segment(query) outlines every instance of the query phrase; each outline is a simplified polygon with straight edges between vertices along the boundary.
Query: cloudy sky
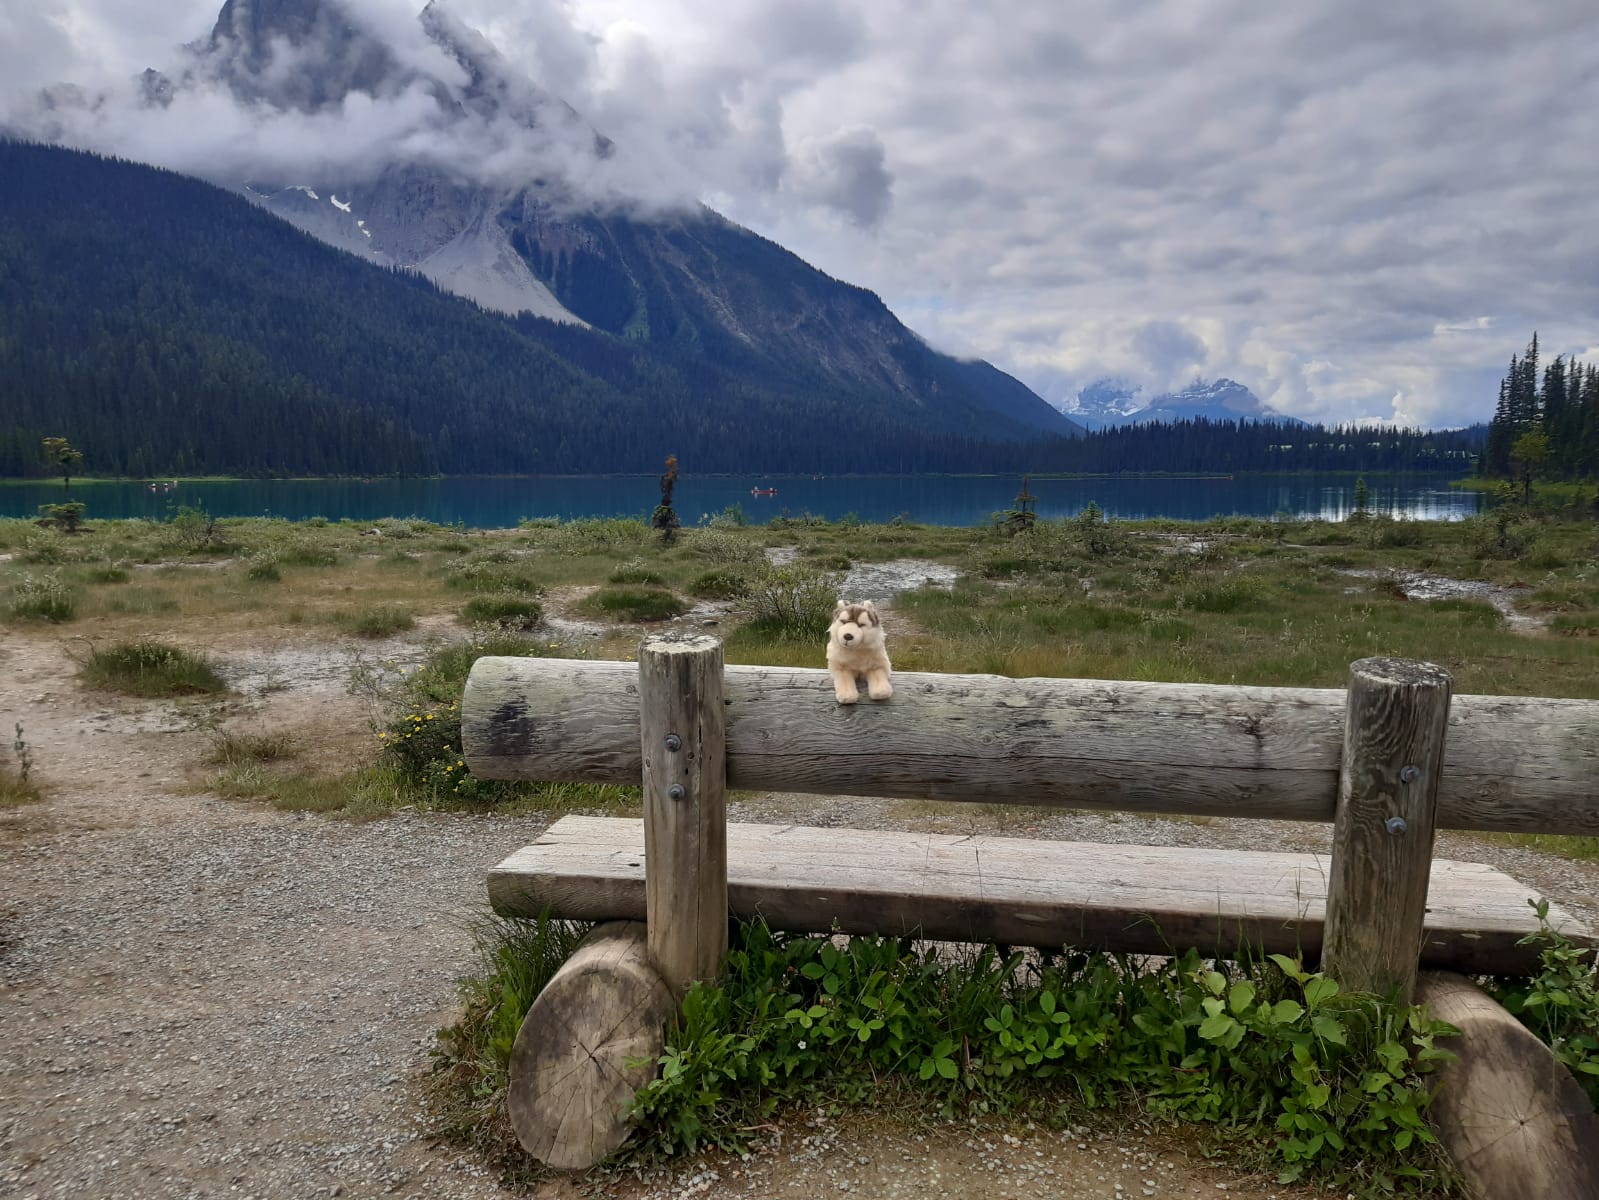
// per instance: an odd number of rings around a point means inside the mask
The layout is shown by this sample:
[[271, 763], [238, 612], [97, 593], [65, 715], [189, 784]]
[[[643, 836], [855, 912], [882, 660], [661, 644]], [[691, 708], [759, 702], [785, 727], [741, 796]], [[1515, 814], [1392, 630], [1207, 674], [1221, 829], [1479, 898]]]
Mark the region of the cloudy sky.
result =
[[[497, 0], [444, 0], [452, 10], [646, 165], [664, 197], [691, 192], [836, 276], [876, 289], [907, 322], [944, 350], [987, 357], [1057, 401], [1106, 375], [1158, 392], [1200, 377], [1233, 376], [1280, 410], [1314, 420], [1369, 418], [1438, 425], [1487, 418], [1507, 359], [1537, 327], [1547, 350], [1599, 358], [1599, 5], [1589, 0], [1313, 0], [1277, 5], [1239, 0]], [[217, 0], [0, 0], [0, 75], [14, 94], [63, 78], [92, 83], [172, 61], [172, 47], [210, 28]], [[411, 0], [347, 0], [375, 27], [408, 28]], [[173, 158], [163, 141], [124, 151]]]

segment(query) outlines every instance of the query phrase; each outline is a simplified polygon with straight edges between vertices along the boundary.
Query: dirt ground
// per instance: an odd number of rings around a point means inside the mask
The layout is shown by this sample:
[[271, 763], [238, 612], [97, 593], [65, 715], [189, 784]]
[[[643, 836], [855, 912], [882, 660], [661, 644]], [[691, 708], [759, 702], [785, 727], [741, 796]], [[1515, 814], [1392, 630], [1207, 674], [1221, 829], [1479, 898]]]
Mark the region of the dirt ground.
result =
[[[216, 628], [189, 644], [214, 654], [235, 690], [224, 702], [139, 701], [84, 691], [73, 675], [82, 636], [116, 637], [115, 627], [0, 629], [0, 729], [21, 723], [46, 802], [0, 814], [0, 1196], [30, 1197], [508, 1196], [471, 1156], [428, 1135], [416, 1095], [433, 1033], [454, 1011], [454, 980], [471, 965], [465, 921], [484, 907], [484, 870], [534, 837], [541, 819], [406, 813], [364, 824], [284, 813], [207, 794], [208, 720], [239, 730], [292, 732], [312, 765], [345, 766], [371, 753], [367, 707], [346, 688], [357, 644], [294, 628]], [[658, 1177], [548, 1182], [544, 1197], [912, 1196], [927, 1197], [1284, 1197], [1304, 1194], [1212, 1164], [1172, 1139], [1132, 1126], [1094, 1131], [938, 1124], [911, 1129], [864, 1118], [835, 1121], [819, 1115], [765, 1131], [748, 1159], [700, 1158]], [[419, 661], [425, 640], [448, 629], [441, 617], [400, 638], [359, 649], [365, 656]], [[751, 806], [752, 816], [796, 805], [776, 796]], [[830, 824], [859, 809], [839, 799]], [[1172, 826], [1208, 839], [1213, 830]], [[1579, 881], [1591, 904], [1592, 874]]]

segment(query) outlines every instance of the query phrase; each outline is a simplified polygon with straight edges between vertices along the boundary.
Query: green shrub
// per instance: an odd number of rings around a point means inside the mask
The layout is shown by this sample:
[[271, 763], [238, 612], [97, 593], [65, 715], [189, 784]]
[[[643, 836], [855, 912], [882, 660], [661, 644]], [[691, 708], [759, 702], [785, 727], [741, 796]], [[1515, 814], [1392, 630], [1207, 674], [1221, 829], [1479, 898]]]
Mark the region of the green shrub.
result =
[[391, 607], [375, 607], [358, 610], [334, 612], [328, 619], [341, 629], [355, 636], [370, 639], [381, 639], [414, 628], [415, 624], [414, 616], [408, 611]]
[[1530, 902], [1540, 922], [1540, 930], [1520, 943], [1540, 946], [1540, 972], [1532, 977], [1494, 980], [1489, 989], [1498, 1001], [1549, 1046], [1559, 1060], [1569, 1068], [1599, 1111], [1599, 982], [1591, 948], [1579, 948], [1547, 924], [1548, 900]]
[[28, 564], [54, 565], [66, 562], [69, 556], [67, 543], [60, 533], [31, 528], [23, 537], [22, 548], [17, 555], [17, 561]]
[[109, 648], [92, 650], [80, 673], [85, 684], [91, 687], [147, 697], [165, 697], [226, 691], [226, 684], [205, 657], [162, 643], [148, 640], [113, 645]]
[[9, 764], [4, 743], [0, 741], [0, 809], [36, 803], [43, 799], [39, 789], [31, 780], [33, 762], [30, 748], [25, 739], [22, 723], [16, 722], [10, 748], [11, 753]]
[[1180, 591], [1177, 598], [1177, 607], [1211, 613], [1230, 613], [1253, 608], [1261, 599], [1265, 590], [1258, 580], [1247, 576], [1232, 574], [1197, 583]]
[[127, 582], [130, 577], [128, 571], [122, 566], [112, 563], [105, 563], [89, 567], [83, 574], [86, 581], [93, 584], [114, 584]]
[[[660, 1075], [634, 1098], [643, 1153], [676, 1153], [713, 1145], [737, 1151], [779, 1109], [894, 1103], [955, 1118], [994, 1112], [1065, 1121], [1083, 1110], [1127, 1103], [1161, 1117], [1216, 1129], [1220, 1143], [1251, 1166], [1270, 1161], [1283, 1181], [1306, 1177], [1369, 1195], [1436, 1186], [1448, 1172], [1424, 1117], [1436, 1064], [1449, 1056], [1434, 1041], [1455, 1031], [1415, 1010], [1341, 993], [1336, 983], [1283, 956], [1236, 966], [1206, 963], [1194, 952], [1167, 960], [1072, 951], [1040, 957], [982, 946], [962, 955], [897, 938], [780, 935], [757, 922], [736, 927], [720, 986], [696, 985], [686, 996], [660, 1059]], [[528, 923], [495, 931], [478, 976], [462, 984], [469, 1000], [465, 1019], [441, 1034], [439, 1059], [460, 1096], [502, 1097], [510, 1038], [537, 993], [512, 981], [552, 974], [574, 942], [552, 947], [548, 930]], [[491, 1124], [498, 1109], [486, 1102], [467, 1121]]]
[[581, 606], [589, 613], [609, 619], [636, 622], [662, 621], [680, 615], [688, 609], [681, 599], [666, 589], [624, 585], [603, 587], [586, 598]]
[[715, 564], [728, 567], [747, 566], [765, 562], [764, 550], [760, 544], [749, 537], [732, 532], [726, 528], [713, 527], [691, 531], [684, 537], [690, 552]]
[[339, 552], [335, 547], [311, 538], [295, 537], [285, 542], [277, 551], [276, 560], [280, 565], [302, 567], [328, 567], [336, 565], [340, 560]]
[[206, 512], [203, 507], [182, 506], [177, 509], [170, 522], [172, 536], [178, 547], [186, 553], [191, 553], [220, 548], [226, 543], [218, 527], [217, 519]]
[[462, 618], [470, 623], [483, 623], [510, 629], [530, 630], [538, 626], [544, 616], [542, 606], [538, 600], [522, 594], [507, 593], [474, 596], [462, 609]]
[[179, 611], [179, 602], [169, 594], [159, 589], [134, 587], [114, 596], [107, 605], [109, 610], [116, 613], [158, 614]]
[[1564, 614], [1555, 617], [1551, 623], [1551, 628], [1554, 633], [1566, 636], [1589, 637], [1599, 636], [1599, 612]]
[[445, 573], [445, 582], [450, 587], [476, 593], [494, 593], [515, 592], [538, 596], [542, 590], [539, 580], [527, 567], [518, 565], [506, 558], [475, 555], [469, 558], [450, 564]]
[[618, 566], [608, 577], [608, 582], [615, 584], [625, 584], [651, 586], [664, 586], [667, 580], [662, 573], [646, 566], [636, 559]]
[[282, 577], [279, 567], [279, 558], [276, 553], [264, 552], [251, 557], [246, 568], [246, 577], [253, 582], [280, 582]]
[[21, 620], [42, 620], [54, 623], [60, 623], [72, 620], [76, 614], [76, 596], [73, 590], [55, 573], [40, 576], [24, 575], [12, 586], [8, 611], [11, 618]]
[[582, 942], [592, 925], [541, 918], [532, 922], [485, 915], [472, 924], [472, 934], [477, 960], [475, 972], [461, 980], [463, 1016], [454, 1024], [439, 1031], [435, 1059], [440, 1067], [471, 1074], [473, 1086], [453, 1105], [448, 1121], [456, 1133], [469, 1133], [474, 1127], [496, 1123], [505, 1100], [511, 1052], [523, 1018], [544, 987]]
[[707, 572], [699, 576], [690, 587], [691, 594], [698, 598], [713, 600], [735, 600], [748, 596], [750, 589], [750, 581], [747, 575], [739, 571], [722, 568]]
[[812, 571], [801, 567], [783, 567], [764, 570], [753, 577], [744, 605], [749, 617], [748, 626], [762, 635], [789, 640], [810, 640], [824, 637], [837, 603], [841, 577], [836, 574]]

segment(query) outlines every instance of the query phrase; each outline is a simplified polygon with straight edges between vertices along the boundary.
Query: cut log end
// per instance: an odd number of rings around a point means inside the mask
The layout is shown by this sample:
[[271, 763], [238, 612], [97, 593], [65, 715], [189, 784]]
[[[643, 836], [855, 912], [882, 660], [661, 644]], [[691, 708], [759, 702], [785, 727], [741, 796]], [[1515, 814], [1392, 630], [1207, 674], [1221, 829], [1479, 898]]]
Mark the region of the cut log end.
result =
[[523, 1148], [545, 1165], [563, 1170], [588, 1169], [619, 1148], [633, 1129], [626, 1116], [636, 1092], [653, 1078], [664, 1041], [664, 1026], [675, 1010], [674, 995], [648, 959], [645, 925], [637, 922], [613, 922], [596, 928], [541, 992], [520, 1027], [511, 1056], [508, 1106], [511, 1123]]
[[1459, 1060], [1439, 1067], [1440, 1089], [1428, 1112], [1441, 1141], [1476, 1196], [1484, 1200], [1514, 1200], [1535, 1196], [1543, 1200], [1596, 1200], [1599, 1196], [1599, 1165], [1591, 1151], [1599, 1142], [1599, 1120], [1579, 1083], [1544, 1044], [1493, 999], [1459, 974], [1438, 973], [1421, 976], [1419, 997], [1434, 1017], [1459, 1027], [1462, 1037], [1443, 1043]]

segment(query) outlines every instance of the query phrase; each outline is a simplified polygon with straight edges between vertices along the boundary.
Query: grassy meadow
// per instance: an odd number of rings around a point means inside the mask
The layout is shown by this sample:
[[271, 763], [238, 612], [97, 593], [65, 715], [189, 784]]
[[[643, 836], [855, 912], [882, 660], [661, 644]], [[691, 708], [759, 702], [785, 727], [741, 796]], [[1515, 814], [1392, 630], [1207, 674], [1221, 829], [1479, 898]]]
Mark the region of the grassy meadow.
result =
[[[167, 521], [93, 521], [71, 535], [23, 520], [0, 520], [0, 625], [73, 639], [86, 687], [146, 696], [216, 696], [230, 651], [271, 630], [312, 646], [355, 647], [408, 633], [432, 646], [423, 668], [408, 675], [371, 666], [352, 685], [375, 700], [372, 758], [329, 775], [289, 748], [251, 754], [243, 743], [222, 748], [212, 790], [296, 809], [374, 816], [412, 802], [448, 807], [630, 807], [630, 790], [494, 784], [473, 779], [460, 759], [457, 702], [470, 663], [480, 652], [628, 659], [644, 631], [674, 620], [723, 635], [729, 662], [821, 666], [826, 618], [851, 569], [897, 562], [914, 583], [926, 563], [941, 564], [956, 582], [901, 592], [886, 621], [896, 669], [1270, 685], [1342, 686], [1350, 661], [1373, 654], [1425, 658], [1451, 670], [1459, 691], [1599, 699], [1599, 524], [1508, 508], [1456, 524], [1374, 518], [1338, 522], [1219, 519], [1202, 523], [1104, 521], [1095, 511], [1009, 533], [995, 527], [956, 528], [788, 518], [748, 527], [725, 515], [666, 543], [640, 519], [526, 520], [518, 529], [472, 530], [398, 518], [369, 524], [255, 518], [216, 520], [188, 509]], [[1448, 599], [1406, 599], [1416, 572], [1460, 582]]]

